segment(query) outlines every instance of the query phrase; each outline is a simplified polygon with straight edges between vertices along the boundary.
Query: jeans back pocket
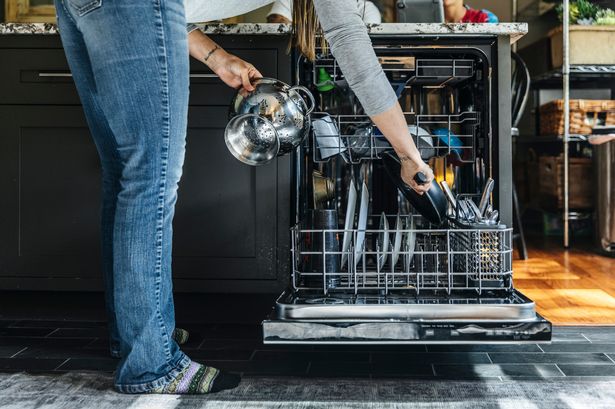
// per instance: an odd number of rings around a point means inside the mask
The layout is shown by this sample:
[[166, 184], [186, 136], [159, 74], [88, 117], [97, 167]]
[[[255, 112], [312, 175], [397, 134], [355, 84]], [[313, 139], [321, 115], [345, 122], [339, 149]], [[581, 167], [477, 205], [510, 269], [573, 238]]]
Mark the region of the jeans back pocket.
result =
[[75, 11], [79, 16], [83, 16], [94, 10], [98, 8], [102, 5], [102, 0], [67, 0], [70, 5]]

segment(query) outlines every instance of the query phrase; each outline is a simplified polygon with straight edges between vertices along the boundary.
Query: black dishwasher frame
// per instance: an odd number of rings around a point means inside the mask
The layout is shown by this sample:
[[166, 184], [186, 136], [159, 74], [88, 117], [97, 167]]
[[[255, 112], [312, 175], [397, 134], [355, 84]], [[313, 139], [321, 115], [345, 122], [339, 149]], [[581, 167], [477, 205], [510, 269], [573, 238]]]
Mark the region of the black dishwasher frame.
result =
[[[352, 275], [348, 264], [347, 290], [354, 286], [354, 291], [336, 293], [336, 289], [329, 290], [325, 284], [322, 293], [318, 289], [298, 286], [295, 274], [297, 254], [293, 254], [293, 267], [291, 287], [280, 296], [270, 317], [263, 322], [264, 343], [331, 344], [481, 343], [494, 343], [550, 342], [552, 324], [536, 313], [534, 303], [515, 289], [512, 284], [512, 242], [505, 238], [505, 251], [501, 255], [510, 267], [509, 282], [502, 290], [478, 287], [475, 291], [459, 290], [453, 285], [450, 270], [446, 287], [419, 291], [418, 278], [409, 291], [389, 291], [391, 275], [385, 277], [386, 286], [358, 286], [356, 270]], [[512, 153], [510, 129], [510, 46], [508, 37], [443, 35], [383, 36], [373, 35], [372, 40], [378, 56], [408, 54], [416, 57], [437, 60], [445, 56], [458, 55], [475, 59], [477, 70], [473, 78], [483, 85], [478, 86], [480, 115], [473, 147], [483, 163], [482, 172], [478, 166], [471, 165], [476, 182], [460, 189], [463, 195], [476, 195], [486, 177], [492, 175], [498, 184], [493, 196], [493, 206], [500, 211], [501, 223], [512, 227]], [[318, 149], [309, 143], [297, 152], [294, 167], [295, 191], [293, 207], [296, 221], [300, 227], [309, 204], [309, 151]], [[296, 58], [296, 82], [305, 84], [307, 70], [305, 61]], [[378, 150], [372, 150], [366, 160], [370, 162], [378, 159]], [[480, 237], [491, 232], [476, 232]], [[449, 265], [457, 254], [448, 257]], [[299, 230], [299, 234], [305, 234], [311, 230]], [[294, 248], [294, 253], [305, 254]], [[340, 137], [345, 133], [340, 127]], [[367, 282], [364, 275], [362, 285]]]

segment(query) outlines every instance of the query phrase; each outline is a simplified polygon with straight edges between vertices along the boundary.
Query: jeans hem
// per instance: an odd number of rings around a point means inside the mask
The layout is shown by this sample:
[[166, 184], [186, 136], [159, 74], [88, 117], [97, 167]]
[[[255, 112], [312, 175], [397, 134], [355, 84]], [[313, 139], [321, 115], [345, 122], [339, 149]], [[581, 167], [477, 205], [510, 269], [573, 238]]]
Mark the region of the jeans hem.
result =
[[118, 392], [128, 394], [138, 394], [147, 393], [159, 388], [165, 386], [170, 382], [177, 377], [178, 374], [189, 366], [192, 360], [187, 356], [185, 355], [174, 368], [164, 376], [152, 381], [140, 384], [115, 384], [115, 388]]

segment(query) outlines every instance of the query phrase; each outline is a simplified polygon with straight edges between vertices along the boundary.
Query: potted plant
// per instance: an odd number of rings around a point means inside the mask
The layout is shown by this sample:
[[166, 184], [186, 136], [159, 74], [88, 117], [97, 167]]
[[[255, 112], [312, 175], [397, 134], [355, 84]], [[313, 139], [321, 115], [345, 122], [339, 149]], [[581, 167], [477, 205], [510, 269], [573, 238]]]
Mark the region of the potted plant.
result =
[[[577, 65], [606, 65], [615, 64], [615, 17], [615, 11], [608, 9], [603, 9], [588, 0], [578, 0], [570, 3], [569, 11], [570, 25], [569, 29], [570, 41], [570, 64]], [[563, 30], [561, 25], [550, 32], [552, 64], [554, 68], [561, 67], [563, 63]], [[563, 15], [563, 8], [560, 4], [557, 9], [561, 21]]]

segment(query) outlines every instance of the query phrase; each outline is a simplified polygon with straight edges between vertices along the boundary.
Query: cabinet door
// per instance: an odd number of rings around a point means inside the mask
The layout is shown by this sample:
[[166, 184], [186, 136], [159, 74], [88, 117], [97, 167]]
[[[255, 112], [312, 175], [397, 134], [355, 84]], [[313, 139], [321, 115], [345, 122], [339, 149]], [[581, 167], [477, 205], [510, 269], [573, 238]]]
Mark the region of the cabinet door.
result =
[[[280, 251], [279, 247], [288, 241], [288, 230], [278, 239], [278, 222], [288, 227], [290, 207], [287, 201], [282, 203], [279, 195], [285, 195], [290, 188], [288, 181], [289, 173], [282, 169], [290, 163], [285, 158], [260, 167], [248, 166], [238, 161], [229, 153], [224, 141], [227, 106], [212, 107], [190, 107], [186, 157], [174, 224], [174, 274], [177, 288], [189, 286], [208, 286], [210, 290], [240, 291], [261, 290], [277, 290], [279, 285], [275, 281], [286, 277], [278, 277], [278, 257], [289, 258], [288, 252]], [[194, 282], [204, 278], [213, 280], [206, 283]], [[285, 276], [289, 273], [285, 271], [279, 271]], [[278, 173], [283, 182], [278, 181]]]
[[[99, 239], [100, 167], [96, 150], [89, 134], [81, 108], [77, 106], [0, 106], [0, 187], [3, 199], [0, 203], [0, 288], [61, 289], [101, 289]], [[289, 175], [287, 158], [259, 168], [243, 165], [231, 156], [224, 143], [223, 134], [226, 123], [226, 107], [196, 107], [191, 109], [187, 143], [187, 151], [174, 225], [174, 276], [176, 288], [185, 291], [277, 291], [287, 279], [289, 201]], [[279, 178], [285, 181], [278, 187]]]
[[0, 187], [2, 194], [0, 209], [0, 272], [2, 287], [17, 288], [46, 289], [50, 286], [64, 289], [101, 287], [100, 271], [99, 232], [100, 170], [98, 155], [92, 142], [80, 107], [54, 106], [0, 106]]

